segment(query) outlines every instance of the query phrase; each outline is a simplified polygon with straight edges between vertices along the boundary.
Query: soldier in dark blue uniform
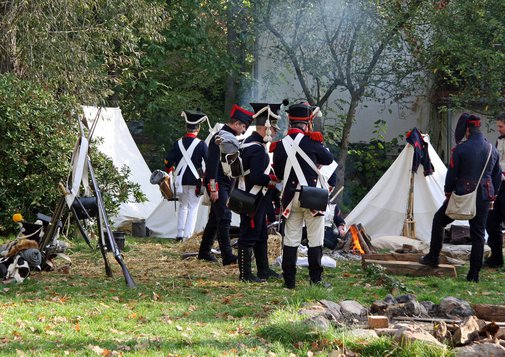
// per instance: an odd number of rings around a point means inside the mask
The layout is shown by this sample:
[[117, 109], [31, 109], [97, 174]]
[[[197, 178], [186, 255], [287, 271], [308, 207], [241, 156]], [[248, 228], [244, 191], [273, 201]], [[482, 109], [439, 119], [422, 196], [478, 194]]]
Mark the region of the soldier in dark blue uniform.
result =
[[200, 128], [200, 123], [208, 119], [207, 114], [198, 111], [183, 111], [182, 115], [186, 123], [186, 133], [182, 138], [175, 142], [172, 148], [168, 153], [165, 160], [165, 171], [170, 174], [175, 168], [176, 180], [175, 184], [179, 205], [177, 231], [177, 240], [189, 239], [193, 233], [196, 221], [197, 212], [201, 194], [203, 171], [202, 167], [207, 157], [207, 146], [205, 142], [201, 141], [197, 138]]
[[[487, 142], [480, 130], [480, 117], [464, 113], [459, 119], [455, 133], [457, 146], [453, 150], [446, 177], [444, 190], [447, 198], [434, 216], [432, 227], [430, 250], [428, 254], [421, 259], [420, 263], [434, 267], [438, 266], [440, 252], [442, 248], [444, 230], [445, 226], [455, 221], [449, 217], [445, 213], [450, 195], [454, 192], [459, 195], [468, 194], [475, 190], [480, 176], [484, 168], [483, 176], [477, 189], [476, 216], [469, 221], [472, 246], [469, 271], [467, 275], [467, 280], [473, 282], [479, 282], [479, 273], [482, 266], [484, 243], [484, 232], [490, 204], [494, 200], [500, 186], [501, 174], [497, 151], [491, 144]], [[490, 159], [484, 170], [490, 149], [492, 150]], [[460, 143], [464, 136], [468, 139]]]
[[[271, 277], [280, 278], [282, 277], [271, 269], [268, 262], [268, 249], [267, 245], [268, 233], [266, 219], [267, 211], [272, 205], [272, 192], [277, 180], [271, 169], [270, 158], [267, 151], [266, 145], [276, 133], [278, 128], [275, 122], [280, 118], [277, 114], [282, 104], [250, 103], [255, 112], [255, 118], [256, 130], [242, 143], [241, 156], [243, 168], [246, 173], [239, 181], [240, 188], [250, 193], [258, 196], [258, 205], [252, 214], [241, 214], [240, 235], [238, 242], [238, 261], [241, 281], [260, 282]], [[257, 277], [252, 272], [252, 259], [253, 251], [256, 260], [257, 270]]]
[[[295, 288], [296, 272], [297, 250], [302, 238], [302, 229], [304, 222], [307, 229], [308, 243], [308, 256], [310, 281], [314, 284], [320, 283], [323, 269], [321, 264], [324, 235], [324, 213], [300, 207], [299, 194], [296, 190], [302, 185], [314, 187], [318, 185], [319, 177], [318, 173], [296, 152], [296, 163], [289, 159], [289, 155], [296, 150], [295, 146], [305, 153], [317, 168], [321, 165], [330, 165], [335, 158], [322, 143], [323, 139], [321, 133], [308, 131], [309, 125], [320, 108], [310, 106], [306, 102], [289, 106], [288, 117], [290, 124], [290, 128], [288, 132], [289, 142], [287, 137], [275, 144], [273, 161], [274, 169], [278, 178], [282, 180], [284, 188], [282, 197], [283, 215], [285, 219], [285, 226], [282, 265], [285, 286], [291, 289]], [[289, 172], [285, 172], [286, 167], [290, 168]], [[292, 146], [286, 150], [286, 145]]]
[[491, 250], [491, 255], [484, 261], [484, 265], [491, 268], [496, 268], [504, 266], [503, 249], [503, 242], [502, 223], [505, 222], [505, 184], [503, 183], [505, 180], [505, 113], [501, 113], [496, 119], [497, 130], [500, 135], [496, 142], [496, 147], [499, 157], [500, 168], [502, 172], [501, 179], [501, 185], [495, 201], [493, 210], [489, 211], [486, 227], [488, 235], [487, 243]]
[[[204, 230], [198, 256], [198, 259], [210, 261], [217, 261], [216, 257], [210, 252], [216, 238], [219, 244], [223, 265], [229, 265], [237, 262], [237, 257], [233, 254], [231, 246], [229, 233], [231, 221], [231, 212], [227, 205], [231, 184], [231, 179], [225, 175], [221, 162], [221, 156], [220, 149], [215, 141], [216, 135], [214, 135], [209, 144], [205, 181], [211, 202], [211, 206], [208, 221]], [[243, 134], [252, 121], [252, 113], [234, 104], [230, 116], [230, 121], [224, 125], [221, 131], [225, 131], [237, 136]]]

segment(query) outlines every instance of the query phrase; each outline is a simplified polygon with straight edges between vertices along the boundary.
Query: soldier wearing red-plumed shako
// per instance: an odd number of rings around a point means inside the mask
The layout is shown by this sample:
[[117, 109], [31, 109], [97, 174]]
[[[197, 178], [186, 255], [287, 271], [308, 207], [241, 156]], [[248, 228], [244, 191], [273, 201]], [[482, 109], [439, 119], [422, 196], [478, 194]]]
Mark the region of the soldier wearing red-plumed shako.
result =
[[221, 159], [222, 154], [218, 143], [216, 143], [216, 139], [219, 135], [224, 136], [227, 134], [234, 137], [243, 134], [252, 121], [252, 117], [253, 113], [246, 110], [235, 104], [231, 110], [229, 122], [224, 125], [220, 131], [211, 138], [208, 148], [207, 166], [205, 176], [205, 181], [211, 204], [208, 221], [204, 230], [197, 259], [215, 262], [218, 259], [210, 252], [216, 238], [219, 244], [223, 266], [234, 264], [237, 262], [237, 257], [233, 253], [230, 241], [230, 229], [232, 214], [227, 205], [229, 197], [232, 181], [224, 171]]

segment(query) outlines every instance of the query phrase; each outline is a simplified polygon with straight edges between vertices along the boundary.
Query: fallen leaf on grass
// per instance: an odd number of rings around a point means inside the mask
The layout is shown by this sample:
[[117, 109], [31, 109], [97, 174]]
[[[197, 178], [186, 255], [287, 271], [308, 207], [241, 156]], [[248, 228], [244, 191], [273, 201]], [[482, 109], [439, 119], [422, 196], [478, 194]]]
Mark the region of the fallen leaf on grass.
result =
[[158, 301], [160, 299], [160, 295], [159, 295], [155, 292], [153, 290], [152, 295], [152, 300], [154, 301]]
[[167, 315], [163, 315], [161, 318], [162, 321], [166, 323], [171, 324], [173, 323], [173, 320]]

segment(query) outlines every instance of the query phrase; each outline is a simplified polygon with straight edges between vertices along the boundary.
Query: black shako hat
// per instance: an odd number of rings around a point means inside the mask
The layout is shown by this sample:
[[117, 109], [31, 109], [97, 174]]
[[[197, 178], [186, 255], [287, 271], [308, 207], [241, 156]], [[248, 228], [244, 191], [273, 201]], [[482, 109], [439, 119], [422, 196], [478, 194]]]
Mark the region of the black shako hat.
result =
[[256, 125], [266, 125], [267, 121], [271, 123], [269, 125], [277, 129], [279, 129], [277, 122], [280, 118], [279, 114], [278, 114], [282, 105], [287, 105], [287, 99], [281, 103], [276, 104], [262, 103], [249, 103], [253, 109], [255, 113], [253, 116]]
[[231, 110], [230, 114], [230, 118], [233, 119], [238, 120], [247, 125], [247, 128], [252, 122], [254, 113], [251, 112], [241, 107], [236, 104], [234, 104]]
[[463, 113], [459, 118], [454, 132], [455, 140], [456, 144], [459, 144], [466, 135], [466, 131], [468, 127], [480, 127], [481, 123], [480, 117], [467, 113]]
[[208, 118], [206, 114], [202, 112], [197, 107], [197, 110], [195, 111], [184, 110], [181, 114], [181, 116], [185, 119], [186, 127], [189, 130], [194, 130], [199, 128], [200, 123], [206, 120], [208, 120]]
[[312, 106], [306, 102], [299, 102], [301, 103], [291, 105], [286, 112], [288, 113], [288, 117], [289, 121], [308, 122], [312, 121], [312, 120], [316, 115], [321, 116], [320, 108], [316, 106]]

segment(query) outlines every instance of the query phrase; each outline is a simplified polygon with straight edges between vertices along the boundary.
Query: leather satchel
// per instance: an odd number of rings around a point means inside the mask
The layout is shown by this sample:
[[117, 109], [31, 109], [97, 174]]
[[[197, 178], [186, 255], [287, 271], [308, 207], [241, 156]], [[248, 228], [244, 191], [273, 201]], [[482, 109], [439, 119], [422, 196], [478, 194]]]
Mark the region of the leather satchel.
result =
[[234, 212], [238, 214], [245, 214], [249, 215], [255, 212], [260, 199], [260, 195], [255, 195], [246, 191], [235, 188], [230, 192], [229, 198], [227, 203], [227, 207]]
[[301, 208], [304, 208], [319, 211], [325, 211], [328, 204], [329, 195], [329, 191], [323, 188], [308, 186], [301, 186], [299, 198]]
[[448, 203], [445, 214], [452, 219], [457, 220], [469, 220], [474, 218], [476, 214], [476, 205], [477, 193], [479, 185], [488, 163], [492, 152], [492, 146], [490, 143], [490, 148], [489, 152], [488, 157], [474, 191], [470, 193], [462, 195], [458, 195], [453, 192], [450, 197]]

